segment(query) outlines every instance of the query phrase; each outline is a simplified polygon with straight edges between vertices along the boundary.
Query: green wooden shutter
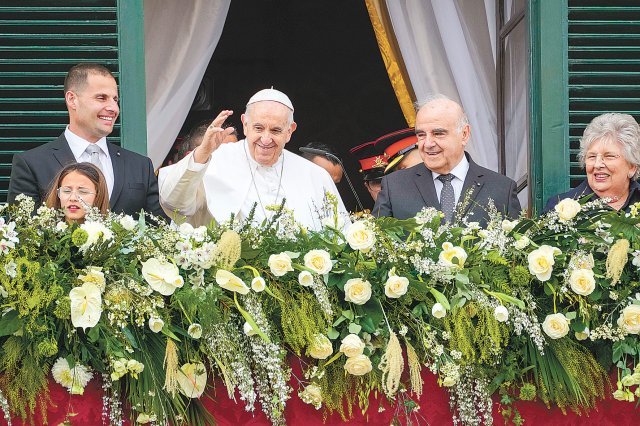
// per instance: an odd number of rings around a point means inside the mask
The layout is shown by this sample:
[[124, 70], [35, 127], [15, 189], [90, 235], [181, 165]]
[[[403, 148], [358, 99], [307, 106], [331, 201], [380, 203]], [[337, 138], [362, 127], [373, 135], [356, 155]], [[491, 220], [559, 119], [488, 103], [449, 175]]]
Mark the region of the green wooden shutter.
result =
[[570, 157], [570, 185], [575, 188], [584, 178], [584, 172], [577, 160], [580, 138], [586, 126], [595, 116], [607, 112], [619, 112], [631, 114], [640, 122], [640, 3], [636, 0], [569, 0], [568, 17], [569, 125]]
[[[7, 191], [13, 154], [29, 149], [52, 140], [61, 134], [68, 122], [68, 116], [64, 101], [63, 86], [64, 77], [71, 66], [81, 62], [96, 62], [107, 66], [119, 79], [117, 0], [3, 0], [0, 4], [0, 201], [6, 201]], [[120, 127], [118, 123], [109, 139], [113, 143], [120, 144]]]

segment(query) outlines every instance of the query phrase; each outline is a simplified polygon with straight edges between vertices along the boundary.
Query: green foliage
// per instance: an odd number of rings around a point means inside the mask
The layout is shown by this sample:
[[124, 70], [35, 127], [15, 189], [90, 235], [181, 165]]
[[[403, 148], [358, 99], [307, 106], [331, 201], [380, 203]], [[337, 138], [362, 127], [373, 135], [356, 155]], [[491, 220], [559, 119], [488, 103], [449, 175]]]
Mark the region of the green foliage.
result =
[[487, 308], [481, 307], [476, 303], [472, 302], [459, 309], [455, 310], [445, 321], [445, 329], [451, 333], [450, 350], [456, 350], [462, 353], [462, 358], [466, 364], [473, 364], [478, 363], [490, 365], [496, 361], [509, 341], [509, 333], [506, 325], [497, 321], [494, 317], [493, 312]]
[[322, 310], [313, 294], [309, 292], [298, 294], [296, 303], [290, 303], [294, 296], [289, 292], [283, 289], [277, 294], [281, 300], [279, 306], [281, 311], [280, 318], [280, 323], [283, 335], [283, 342], [288, 345], [295, 354], [299, 356], [303, 354], [315, 335], [326, 333], [328, 325]]
[[533, 366], [532, 373], [538, 388], [538, 395], [546, 404], [553, 403], [564, 410], [568, 407], [577, 412], [581, 412], [594, 407], [596, 402], [604, 395], [612, 390], [605, 370], [599, 365], [590, 352], [580, 345], [567, 338], [548, 341], [547, 351], [542, 356], [531, 343], [525, 352], [527, 362]]

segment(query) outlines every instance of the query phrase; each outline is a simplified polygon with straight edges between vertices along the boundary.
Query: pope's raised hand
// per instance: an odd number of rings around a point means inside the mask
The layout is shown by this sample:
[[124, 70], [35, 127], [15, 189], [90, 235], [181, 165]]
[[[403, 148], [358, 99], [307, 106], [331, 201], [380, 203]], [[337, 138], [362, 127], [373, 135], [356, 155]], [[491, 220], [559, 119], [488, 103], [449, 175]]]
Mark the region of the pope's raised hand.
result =
[[233, 111], [229, 110], [222, 110], [207, 129], [203, 137], [202, 142], [196, 149], [193, 156], [196, 163], [206, 163], [209, 159], [211, 155], [225, 140], [235, 129], [232, 127], [223, 128], [222, 126], [227, 118], [233, 114]]

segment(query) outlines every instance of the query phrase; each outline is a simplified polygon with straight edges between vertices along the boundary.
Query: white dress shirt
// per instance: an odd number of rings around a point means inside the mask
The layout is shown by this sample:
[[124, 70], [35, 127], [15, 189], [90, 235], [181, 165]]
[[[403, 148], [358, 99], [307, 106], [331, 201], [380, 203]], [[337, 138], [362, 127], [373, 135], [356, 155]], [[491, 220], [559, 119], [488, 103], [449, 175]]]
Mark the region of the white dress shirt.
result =
[[[114, 177], [113, 166], [109, 154], [106, 137], [103, 137], [94, 144], [100, 148], [99, 158], [101, 165], [101, 169], [105, 178], [109, 194], [111, 196], [114, 184]], [[65, 137], [72, 152], [77, 162], [91, 162], [90, 154], [86, 152], [86, 149], [91, 143], [70, 131], [67, 125], [65, 132]]]
[[[463, 186], [467, 173], [469, 169], [469, 163], [465, 155], [463, 155], [462, 159], [449, 173], [455, 177], [451, 181], [454, 190], [455, 200], [456, 205], [458, 204], [462, 191]], [[440, 201], [441, 193], [443, 187], [443, 183], [438, 178], [440, 174], [432, 171], [432, 174], [437, 195], [439, 201]]]

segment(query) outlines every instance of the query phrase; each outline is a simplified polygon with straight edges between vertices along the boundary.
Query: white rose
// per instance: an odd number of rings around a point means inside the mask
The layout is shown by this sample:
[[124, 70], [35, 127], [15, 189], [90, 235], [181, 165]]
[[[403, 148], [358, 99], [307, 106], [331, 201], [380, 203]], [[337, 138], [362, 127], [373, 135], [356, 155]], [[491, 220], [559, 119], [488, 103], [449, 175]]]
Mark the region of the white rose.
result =
[[361, 340], [359, 336], [355, 334], [349, 334], [341, 341], [340, 352], [344, 353], [348, 357], [353, 357], [362, 354], [365, 347], [365, 343]]
[[522, 250], [527, 247], [530, 243], [530, 239], [526, 236], [522, 235], [519, 239], [515, 241], [514, 247], [518, 250]]
[[266, 284], [265, 280], [261, 277], [256, 277], [252, 280], [251, 285], [251, 287], [253, 291], [257, 292], [261, 292], [265, 290], [266, 286]]
[[103, 224], [99, 222], [95, 222], [87, 221], [79, 227], [86, 232], [88, 237], [86, 242], [79, 249], [84, 252], [90, 247], [96, 244], [101, 241], [110, 241], [113, 237], [113, 233]]
[[345, 301], [354, 303], [359, 305], [363, 305], [370, 299], [372, 292], [371, 286], [369, 282], [360, 278], [349, 279], [345, 284], [344, 288], [345, 294]]
[[442, 304], [440, 303], [435, 303], [432, 308], [432, 316], [439, 319], [444, 318], [446, 315], [446, 310]]
[[508, 311], [506, 307], [502, 305], [500, 305], [495, 308], [494, 313], [494, 318], [499, 322], [505, 322], [509, 319], [509, 315]]
[[456, 384], [457, 380], [453, 377], [447, 376], [443, 379], [442, 384], [442, 385], [446, 387], [450, 387]]
[[308, 349], [308, 353], [312, 358], [319, 359], [325, 359], [333, 353], [333, 349], [331, 341], [325, 335], [321, 334], [316, 334], [313, 339]]
[[232, 273], [228, 271], [222, 269], [218, 269], [215, 279], [218, 285], [223, 288], [230, 291], [245, 295], [249, 293], [249, 287], [238, 277]]
[[137, 423], [142, 424], [146, 424], [150, 422], [151, 420], [149, 414], [143, 413], [141, 413], [137, 416], [136, 421]]
[[640, 305], [631, 304], [633, 305], [626, 306], [621, 312], [620, 316], [618, 320], [618, 326], [621, 327], [624, 332], [628, 334], [640, 334]]
[[273, 254], [269, 257], [268, 261], [268, 265], [273, 275], [279, 277], [285, 275], [288, 271], [293, 271], [292, 262], [291, 258], [284, 252], [279, 254]]
[[184, 282], [183, 278], [180, 276], [178, 267], [173, 263], [166, 261], [161, 261], [155, 258], [151, 258], [142, 264], [142, 275], [152, 289], [165, 296], [169, 296], [173, 294], [177, 288], [183, 287]]
[[200, 242], [204, 241], [207, 235], [207, 228], [204, 226], [198, 226], [200, 227], [194, 229], [192, 234], [192, 238], [197, 242]]
[[300, 285], [304, 287], [308, 287], [312, 285], [314, 280], [313, 275], [309, 272], [305, 270], [306, 271], [301, 271], [298, 276], [298, 281]]
[[312, 405], [317, 409], [321, 408], [322, 402], [322, 395], [321, 388], [315, 384], [310, 384], [304, 388], [304, 389], [299, 395], [302, 401], [308, 404]]
[[581, 206], [579, 202], [573, 199], [569, 198], [565, 198], [558, 203], [555, 207], [555, 210], [558, 214], [560, 220], [564, 221], [568, 221], [574, 218], [581, 209]]
[[101, 317], [102, 309], [101, 291], [94, 283], [88, 282], [72, 289], [69, 294], [71, 301], [71, 319], [74, 327], [81, 327], [85, 330], [96, 325]]
[[504, 219], [501, 224], [502, 230], [506, 233], [508, 233], [512, 231], [518, 223], [518, 221], [517, 220], [511, 221], [507, 219]]
[[364, 375], [368, 373], [372, 370], [372, 365], [370, 360], [365, 354], [361, 354], [353, 357], [348, 358], [344, 366], [345, 370], [350, 374], [358, 376]]
[[346, 235], [346, 239], [351, 248], [355, 250], [368, 251], [374, 244], [376, 240], [375, 235], [367, 221], [357, 221], [348, 228]]
[[575, 338], [580, 341], [586, 340], [589, 336], [590, 332], [589, 328], [585, 327], [585, 328], [583, 331], [579, 332], [575, 332]]
[[192, 323], [189, 327], [187, 333], [188, 331], [188, 335], [194, 339], [199, 339], [202, 335], [202, 327], [200, 324], [196, 323]]
[[194, 229], [192, 225], [188, 223], [185, 222], [179, 226], [178, 231], [182, 236], [187, 237], [191, 236], [193, 233]]
[[324, 250], [310, 250], [304, 257], [304, 262], [306, 267], [321, 275], [327, 274], [331, 270], [333, 265], [330, 258], [330, 254]]
[[441, 245], [443, 250], [439, 255], [439, 263], [446, 266], [453, 267], [463, 268], [465, 262], [467, 258], [467, 254], [465, 250], [461, 247], [455, 246], [450, 242], [446, 242]]
[[528, 254], [528, 265], [530, 273], [534, 275], [542, 282], [546, 281], [550, 279], [555, 261], [554, 256], [559, 250], [556, 248], [546, 245], [542, 245], [537, 249]]
[[408, 289], [409, 281], [406, 277], [394, 276], [390, 276], [385, 284], [385, 295], [390, 298], [398, 298], [402, 296], [406, 293]]
[[149, 328], [155, 333], [157, 333], [161, 331], [164, 325], [164, 321], [160, 318], [155, 316], [151, 316], [148, 321]]
[[243, 326], [243, 330], [245, 335], [250, 336], [252, 336], [257, 334], [253, 327], [247, 322], [245, 322]]
[[569, 320], [561, 313], [547, 315], [542, 325], [543, 330], [547, 335], [553, 339], [558, 339], [564, 337], [569, 331]]
[[120, 225], [126, 230], [128, 231], [132, 231], [135, 227], [137, 222], [133, 219], [133, 217], [129, 215], [124, 215], [119, 221]]
[[595, 287], [595, 283], [594, 272], [590, 269], [574, 269], [571, 274], [569, 279], [570, 287], [576, 294], [584, 296], [588, 296], [594, 291]]

